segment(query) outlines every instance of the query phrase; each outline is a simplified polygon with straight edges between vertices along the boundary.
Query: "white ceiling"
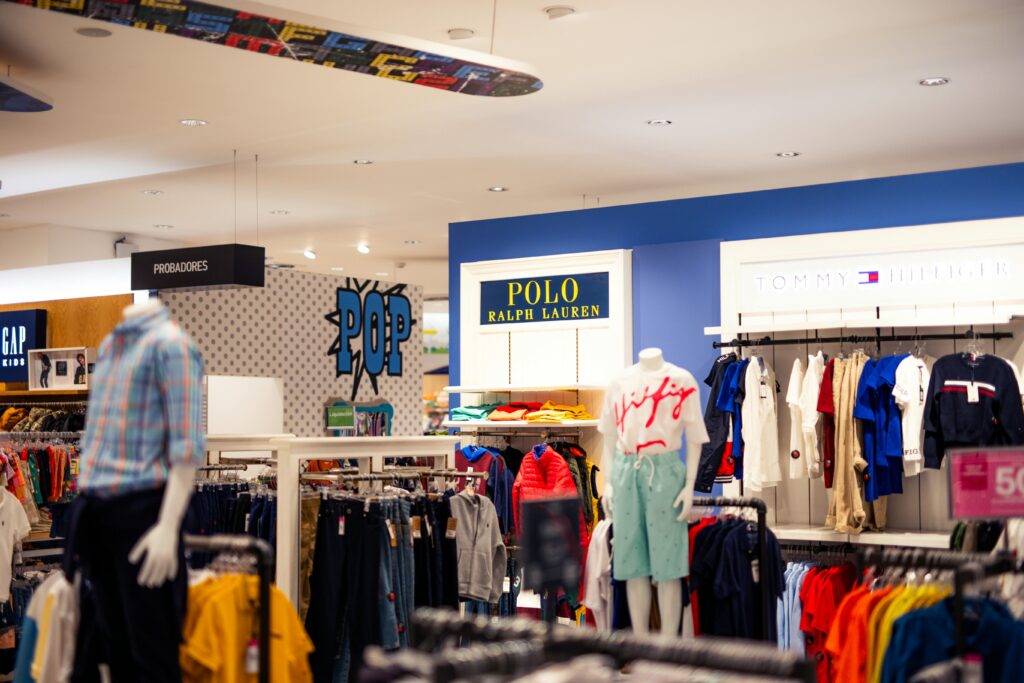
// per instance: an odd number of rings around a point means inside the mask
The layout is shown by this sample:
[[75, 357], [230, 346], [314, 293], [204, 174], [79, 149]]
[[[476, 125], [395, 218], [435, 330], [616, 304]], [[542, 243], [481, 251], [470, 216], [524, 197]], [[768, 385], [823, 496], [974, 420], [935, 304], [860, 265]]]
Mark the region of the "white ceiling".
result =
[[[91, 40], [73, 32], [88, 21], [0, 1], [0, 62], [12, 64], [12, 75], [51, 96], [56, 109], [45, 114], [0, 114], [0, 214], [0, 229], [41, 223], [139, 233], [200, 244], [233, 239], [235, 227], [232, 150], [238, 149], [238, 239], [253, 242], [258, 214], [261, 240], [276, 259], [322, 270], [339, 265], [354, 275], [395, 274], [396, 261], [408, 264], [396, 278], [425, 285], [428, 295], [446, 292], [447, 222], [463, 220], [889, 175], [1024, 160], [1024, 0], [862, 0], [855, 2], [733, 0], [575, 0], [578, 14], [555, 22], [546, 18], [543, 0], [497, 0], [495, 54], [527, 62], [546, 84], [540, 93], [513, 99], [465, 96], [107, 24], [113, 36]], [[448, 45], [489, 50], [492, 3], [481, 0], [282, 0], [279, 15], [294, 11], [444, 43], [449, 27], [473, 27], [478, 37]], [[947, 87], [920, 88], [918, 79], [939, 75], [953, 79]], [[177, 120], [188, 117], [207, 119], [206, 128], [184, 128]], [[259, 213], [254, 195], [254, 155], [259, 154]], [[644, 124], [649, 118], [670, 118], [675, 125], [658, 129]], [[354, 252], [361, 240], [373, 248], [369, 257]], [[300, 255], [309, 246], [321, 256], [313, 263]], [[797, 159], [776, 158], [784, 149], [801, 151]], [[512, 189], [503, 195], [486, 191], [496, 183]], [[375, 160], [371, 167], [351, 164], [357, 157]], [[161, 197], [144, 196], [143, 189], [161, 189]]]

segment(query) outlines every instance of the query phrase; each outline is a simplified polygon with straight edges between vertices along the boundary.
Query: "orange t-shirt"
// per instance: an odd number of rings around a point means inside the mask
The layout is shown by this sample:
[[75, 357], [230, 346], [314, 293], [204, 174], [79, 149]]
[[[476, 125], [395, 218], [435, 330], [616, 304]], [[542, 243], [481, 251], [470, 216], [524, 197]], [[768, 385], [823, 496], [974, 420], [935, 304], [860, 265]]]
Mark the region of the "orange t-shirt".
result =
[[834, 629], [830, 632], [826, 646], [835, 658], [835, 667], [832, 683], [863, 683], [866, 678], [869, 642], [867, 628], [870, 617], [875, 607], [894, 590], [888, 587], [874, 592], [864, 588], [854, 592], [859, 596], [850, 607], [844, 620], [838, 614], [834, 623], [846, 622], [846, 631], [845, 638], [833, 638], [838, 632]]

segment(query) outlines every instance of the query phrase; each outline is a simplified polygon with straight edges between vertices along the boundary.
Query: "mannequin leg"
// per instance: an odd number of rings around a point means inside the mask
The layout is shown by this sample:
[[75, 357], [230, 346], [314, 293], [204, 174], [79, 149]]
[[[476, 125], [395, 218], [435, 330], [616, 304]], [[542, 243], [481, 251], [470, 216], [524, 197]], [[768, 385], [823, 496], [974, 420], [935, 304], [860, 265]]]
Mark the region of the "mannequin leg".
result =
[[633, 631], [637, 633], [648, 633], [651, 616], [651, 582], [649, 577], [640, 577], [633, 579], [629, 579], [626, 583], [627, 594], [629, 610]]
[[663, 581], [657, 584], [659, 608], [661, 616], [661, 631], [662, 635], [679, 636], [682, 612], [682, 580]]

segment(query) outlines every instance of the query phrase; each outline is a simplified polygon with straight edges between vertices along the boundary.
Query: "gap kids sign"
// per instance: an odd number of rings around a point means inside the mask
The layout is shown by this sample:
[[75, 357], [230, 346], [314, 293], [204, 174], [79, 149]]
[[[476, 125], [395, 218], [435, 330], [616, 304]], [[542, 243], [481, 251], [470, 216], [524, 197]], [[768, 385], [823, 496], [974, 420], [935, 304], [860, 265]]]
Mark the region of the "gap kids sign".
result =
[[609, 317], [609, 272], [590, 273], [530, 278], [522, 278], [481, 282], [481, 299], [480, 324], [484, 325], [596, 319]]
[[[355, 400], [364, 374], [368, 377], [375, 394], [379, 395], [378, 378], [385, 370], [388, 376], [401, 376], [403, 371], [403, 355], [402, 344], [410, 338], [412, 329], [416, 322], [412, 317], [410, 299], [404, 294], [406, 284], [394, 285], [385, 290], [379, 290], [380, 282], [350, 278], [346, 287], [336, 289], [336, 310], [324, 317], [338, 328], [338, 333], [327, 354], [336, 356], [336, 376], [353, 375], [351, 400]], [[421, 353], [420, 344], [413, 344], [413, 352]]]
[[46, 347], [46, 327], [47, 317], [45, 309], [28, 310], [0, 313], [0, 382], [27, 382], [29, 369], [26, 351]]

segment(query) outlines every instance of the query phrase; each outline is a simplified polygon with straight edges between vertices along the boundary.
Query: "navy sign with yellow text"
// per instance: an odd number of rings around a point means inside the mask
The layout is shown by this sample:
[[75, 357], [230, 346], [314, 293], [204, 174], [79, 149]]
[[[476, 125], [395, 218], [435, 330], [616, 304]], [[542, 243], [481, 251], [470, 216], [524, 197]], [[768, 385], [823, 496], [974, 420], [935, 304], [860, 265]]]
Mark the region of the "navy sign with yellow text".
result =
[[606, 272], [535, 277], [481, 282], [481, 325], [569, 321], [608, 318], [609, 288], [609, 274]]

